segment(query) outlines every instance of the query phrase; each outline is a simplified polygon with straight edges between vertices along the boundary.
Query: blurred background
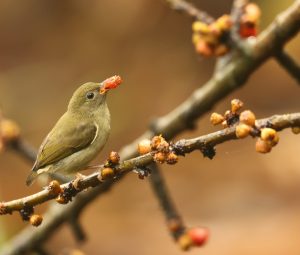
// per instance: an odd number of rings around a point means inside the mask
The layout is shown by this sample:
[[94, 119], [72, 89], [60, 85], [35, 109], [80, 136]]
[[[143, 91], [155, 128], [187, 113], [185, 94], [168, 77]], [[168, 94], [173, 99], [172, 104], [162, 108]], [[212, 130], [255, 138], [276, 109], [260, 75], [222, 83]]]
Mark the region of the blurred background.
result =
[[[49, 0], [1, 0], [0, 5], [0, 103], [5, 115], [17, 121], [21, 127], [24, 138], [37, 147], [45, 136], [65, 110], [73, 91], [81, 84], [88, 81], [100, 81], [114, 74], [120, 74], [125, 82], [120, 88], [110, 93], [108, 102], [112, 116], [112, 131], [108, 144], [94, 163], [102, 162], [110, 150], [118, 150], [142, 133], [153, 119], [169, 112], [209, 79], [213, 71], [214, 59], [203, 59], [195, 54], [191, 40], [191, 21], [189, 17], [172, 11], [163, 0], [92, 0], [88, 1], [76, 0], [53, 1]], [[280, 143], [270, 154], [262, 155], [255, 152], [255, 141], [249, 138], [241, 141], [234, 141], [218, 146], [216, 156], [212, 161], [195, 152], [184, 158], [175, 166], [162, 165], [163, 172], [172, 195], [179, 210], [188, 226], [208, 226], [211, 231], [211, 238], [204, 248], [191, 250], [190, 254], [222, 255], [247, 254], [299, 254], [300, 218], [300, 136], [293, 135], [289, 129], [280, 133]], [[88, 254], [144, 254], [182, 254], [170, 236], [165, 225], [164, 217], [146, 179], [141, 182], [135, 174], [130, 174], [109, 192], [92, 203], [82, 214], [81, 220], [89, 239], [83, 244], [76, 244], [69, 228], [65, 225], [47, 243], [46, 248], [54, 254], [59, 254], [64, 250], [76, 247]], [[245, 86], [217, 104], [214, 110], [222, 113], [228, 109], [232, 98], [238, 98], [245, 102], [246, 107], [254, 111], [258, 118], [300, 110], [299, 86], [274, 60], [270, 60], [253, 74]], [[31, 165], [9, 150], [0, 155], [0, 200], [9, 200], [31, 194], [41, 188], [36, 184], [29, 188], [24, 184]], [[22, 222], [18, 214], [0, 217], [0, 244], [12, 237], [28, 224]], [[293, 1], [262, 1], [256, 1], [262, 9], [261, 29], [265, 28], [277, 14], [287, 8]], [[230, 12], [232, 0], [194, 0], [196, 5], [216, 17]], [[192, 137], [217, 130], [209, 124], [209, 113], [198, 120], [198, 128], [194, 131], [186, 132], [178, 137]], [[299, 37], [286, 47], [296, 60], [300, 57]], [[37, 212], [43, 212], [47, 206], [37, 208]]]

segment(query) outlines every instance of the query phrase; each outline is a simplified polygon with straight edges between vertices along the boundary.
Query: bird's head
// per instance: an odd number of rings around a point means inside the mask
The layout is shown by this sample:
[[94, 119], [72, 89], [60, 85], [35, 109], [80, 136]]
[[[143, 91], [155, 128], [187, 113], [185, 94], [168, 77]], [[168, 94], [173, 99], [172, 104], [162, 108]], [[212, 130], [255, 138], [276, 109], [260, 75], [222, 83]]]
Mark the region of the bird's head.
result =
[[111, 77], [100, 83], [89, 82], [82, 85], [75, 91], [69, 103], [68, 110], [73, 112], [90, 113], [98, 109], [102, 105], [106, 102], [106, 96], [108, 91], [117, 87], [121, 84], [122, 80], [120, 76], [115, 75]]

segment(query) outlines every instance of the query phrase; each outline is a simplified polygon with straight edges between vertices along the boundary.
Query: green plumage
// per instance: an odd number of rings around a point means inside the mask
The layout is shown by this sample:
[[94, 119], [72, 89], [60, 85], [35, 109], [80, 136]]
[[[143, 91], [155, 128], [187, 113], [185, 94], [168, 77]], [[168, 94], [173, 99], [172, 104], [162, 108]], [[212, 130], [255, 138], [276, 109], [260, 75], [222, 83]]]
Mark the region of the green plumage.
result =
[[110, 116], [106, 101], [106, 94], [99, 93], [102, 84], [90, 82], [82, 85], [74, 93], [70, 101], [67, 112], [62, 116], [44, 140], [40, 148], [34, 165], [30, 174], [27, 179], [26, 184], [29, 185], [34, 181], [37, 176], [43, 173], [51, 173], [58, 172], [64, 174], [69, 174], [84, 169], [88, 164], [102, 149], [106, 142], [110, 132]]

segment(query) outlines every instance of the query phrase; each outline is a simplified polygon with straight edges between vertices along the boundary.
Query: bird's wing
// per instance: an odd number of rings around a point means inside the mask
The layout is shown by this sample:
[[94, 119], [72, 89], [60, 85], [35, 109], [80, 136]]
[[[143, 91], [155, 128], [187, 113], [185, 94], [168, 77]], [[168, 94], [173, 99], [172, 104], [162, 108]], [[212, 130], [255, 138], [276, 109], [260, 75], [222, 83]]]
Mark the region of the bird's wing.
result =
[[69, 156], [72, 154], [85, 148], [93, 142], [97, 135], [97, 127], [95, 123], [82, 122], [77, 124], [71, 125], [70, 124], [66, 126], [60, 125], [58, 123], [45, 139], [40, 148], [38, 153], [37, 158], [32, 170], [36, 171], [41, 168], [59, 161], [60, 160]]

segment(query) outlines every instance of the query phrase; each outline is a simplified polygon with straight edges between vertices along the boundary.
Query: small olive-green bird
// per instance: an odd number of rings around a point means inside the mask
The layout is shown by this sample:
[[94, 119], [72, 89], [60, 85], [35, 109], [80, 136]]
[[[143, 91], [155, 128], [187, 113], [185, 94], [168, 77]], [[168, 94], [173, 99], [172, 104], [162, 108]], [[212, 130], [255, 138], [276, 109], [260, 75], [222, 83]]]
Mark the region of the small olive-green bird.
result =
[[114, 76], [100, 83], [89, 82], [82, 85], [75, 91], [69, 103], [67, 110], [59, 120], [44, 140], [39, 149], [37, 157], [33, 167], [26, 181], [26, 185], [31, 185], [34, 180], [41, 174], [46, 173], [58, 173], [67, 175], [84, 169], [88, 164], [103, 148], [108, 138], [110, 131], [110, 115], [106, 100], [107, 91], [120, 85], [121, 81], [120, 76]]

